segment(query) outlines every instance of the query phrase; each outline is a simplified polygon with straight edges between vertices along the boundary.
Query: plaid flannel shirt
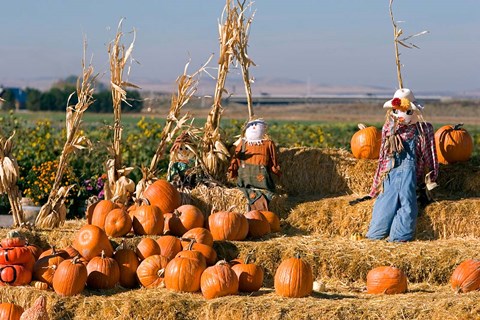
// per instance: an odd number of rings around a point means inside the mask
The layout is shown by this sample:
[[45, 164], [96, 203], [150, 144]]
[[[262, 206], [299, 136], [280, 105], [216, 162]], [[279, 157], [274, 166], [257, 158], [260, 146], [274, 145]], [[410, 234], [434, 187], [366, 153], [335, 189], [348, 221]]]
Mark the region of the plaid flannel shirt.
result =
[[[431, 171], [430, 178], [432, 182], [436, 181], [438, 174], [438, 162], [435, 148], [434, 133], [433, 127], [430, 123], [422, 122], [417, 122], [415, 125], [418, 135], [416, 141], [416, 148], [415, 152], [416, 158], [416, 167], [417, 185], [424, 183], [425, 174]], [[377, 169], [375, 173], [371, 190], [369, 194], [372, 197], [376, 197], [381, 192], [382, 188], [383, 177], [393, 166], [394, 159], [388, 156], [385, 146], [385, 142], [392, 128], [392, 123], [387, 120], [382, 129], [382, 137], [381, 146]], [[399, 126], [396, 132], [401, 135], [409, 129], [409, 126]]]

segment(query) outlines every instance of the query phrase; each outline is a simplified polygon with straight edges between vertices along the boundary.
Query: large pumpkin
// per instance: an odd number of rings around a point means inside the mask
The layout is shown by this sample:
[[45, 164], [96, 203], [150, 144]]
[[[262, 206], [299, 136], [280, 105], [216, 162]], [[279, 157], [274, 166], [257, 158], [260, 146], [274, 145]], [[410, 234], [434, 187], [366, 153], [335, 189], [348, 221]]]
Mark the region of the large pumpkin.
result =
[[174, 210], [173, 215], [177, 217], [180, 223], [173, 223], [175, 217], [171, 216], [172, 225], [169, 225], [171, 233], [177, 236], [181, 236], [188, 231], [194, 228], [203, 227], [204, 225], [204, 215], [201, 210], [197, 207], [193, 205], [183, 205]]
[[248, 223], [248, 238], [259, 238], [271, 232], [270, 224], [263, 214], [258, 210], [253, 210], [245, 213], [244, 215], [247, 219]]
[[24, 311], [23, 307], [20, 306], [12, 303], [5, 302], [0, 304], [0, 319], [11, 320], [19, 320], [21, 316]]
[[462, 129], [463, 124], [458, 124], [454, 126], [450, 125], [444, 126], [438, 129], [435, 134], [435, 143], [438, 162], [444, 164], [449, 164], [457, 162], [463, 162], [469, 160], [472, 154], [473, 148], [473, 140], [470, 134], [463, 127]]
[[211, 299], [228, 295], [234, 295], [238, 293], [239, 281], [237, 276], [230, 266], [226, 261], [222, 260], [215, 265], [209, 267], [205, 269], [201, 276], [201, 291], [203, 295], [206, 299]]
[[202, 274], [206, 268], [206, 262], [204, 257], [200, 252], [191, 250], [179, 252], [175, 258], [168, 263], [165, 269], [165, 286], [169, 289], [180, 292], [196, 292], [200, 290], [200, 283]]
[[157, 235], [162, 234], [164, 225], [164, 218], [161, 210], [157, 205], [141, 204], [134, 212], [133, 223], [133, 227], [135, 234], [140, 235]]
[[159, 207], [162, 213], [172, 212], [181, 205], [181, 196], [178, 190], [172, 185], [168, 181], [160, 179], [156, 181], [147, 187], [143, 193], [143, 197], [147, 199], [151, 205], [155, 205]]
[[367, 275], [367, 293], [374, 294], [392, 294], [403, 293], [407, 291], [407, 278], [404, 272], [400, 269], [395, 267], [387, 266], [380, 266], [369, 271]]
[[138, 267], [136, 272], [138, 280], [143, 287], [148, 288], [164, 287], [165, 268], [166, 268], [168, 261], [166, 257], [159, 255], [152, 255], [143, 260]]
[[62, 296], [72, 296], [78, 294], [84, 290], [88, 275], [86, 266], [81, 262], [79, 258], [75, 258], [71, 259], [65, 260], [58, 266], [53, 278], [53, 288], [56, 293]]
[[292, 297], [296, 298], [303, 297], [310, 295], [313, 289], [313, 272], [310, 264], [302, 259], [297, 255], [296, 257], [283, 260], [276, 270], [274, 280], [274, 285], [276, 294], [286, 297]]
[[122, 287], [127, 288], [135, 288], [138, 284], [138, 280], [136, 275], [136, 271], [140, 263], [138, 257], [134, 251], [126, 247], [125, 242], [122, 247], [117, 249], [114, 254], [113, 258], [116, 260], [119, 267], [120, 274], [119, 283]]
[[261, 288], [263, 284], [264, 274], [263, 268], [253, 263], [249, 263], [250, 255], [247, 255], [243, 263], [237, 263], [232, 266], [232, 269], [236, 274], [239, 280], [239, 291], [244, 292], [253, 292], [257, 291]]
[[105, 256], [104, 250], [102, 251], [101, 256], [92, 258], [87, 265], [87, 287], [94, 289], [110, 289], [114, 288], [119, 281], [120, 276], [120, 272], [118, 264], [113, 258]]
[[211, 214], [208, 220], [209, 224], [209, 228], [214, 240], [231, 240], [229, 241], [243, 240], [247, 237], [248, 233], [248, 227], [249, 227], [247, 219], [243, 214], [237, 212], [227, 211], [220, 211], [215, 213]]
[[457, 292], [467, 292], [476, 290], [480, 289], [480, 261], [473, 259], [468, 259], [459, 264], [454, 271], [451, 276], [450, 282], [453, 289]]
[[356, 159], [378, 159], [381, 145], [381, 131], [375, 127], [371, 126], [367, 127], [363, 124], [358, 124], [359, 131], [356, 132], [352, 137], [350, 142], [351, 146], [352, 153]]
[[113, 248], [104, 230], [97, 226], [93, 225], [85, 225], [75, 234], [73, 244], [72, 243], [73, 248], [79, 252], [81, 256], [87, 260], [91, 260], [93, 257], [100, 256], [103, 249], [105, 256], [109, 257], [113, 257]]

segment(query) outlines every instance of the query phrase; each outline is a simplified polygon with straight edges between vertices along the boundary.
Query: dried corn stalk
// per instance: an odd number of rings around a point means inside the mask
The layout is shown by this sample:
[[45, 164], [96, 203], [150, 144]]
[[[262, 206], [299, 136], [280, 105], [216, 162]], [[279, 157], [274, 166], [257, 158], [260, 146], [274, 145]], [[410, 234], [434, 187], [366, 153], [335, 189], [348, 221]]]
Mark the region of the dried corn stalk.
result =
[[221, 103], [222, 96], [225, 91], [225, 84], [230, 65], [233, 63], [234, 55], [236, 44], [239, 40], [239, 33], [237, 29], [237, 20], [238, 14], [232, 0], [227, 0], [221, 18], [219, 25], [220, 57], [219, 55], [218, 66], [216, 85], [215, 88], [213, 105], [208, 115], [204, 128], [204, 134], [202, 146], [202, 159], [206, 167], [206, 173], [221, 181], [225, 178], [220, 176], [222, 172], [222, 166], [225, 167], [228, 159], [229, 153], [221, 140], [220, 129], [220, 121], [223, 110]]
[[82, 118], [84, 113], [94, 101], [93, 96], [94, 91], [93, 84], [96, 78], [93, 74], [93, 68], [90, 64], [87, 69], [85, 65], [85, 56], [86, 44], [84, 41], [84, 57], [82, 61], [82, 68], [83, 72], [81, 82], [79, 77], [77, 81], [77, 90], [78, 102], [74, 105], [69, 105], [70, 100], [74, 93], [71, 94], [67, 102], [66, 115], [66, 140], [60, 158], [58, 167], [53, 185], [48, 198], [47, 203], [43, 205], [35, 221], [35, 225], [42, 228], [54, 228], [64, 224], [66, 216], [66, 208], [64, 203], [72, 186], [64, 187], [60, 187], [64, 172], [67, 167], [70, 156], [76, 151], [91, 146], [90, 142], [82, 133], [80, 129]]
[[411, 49], [412, 48], [420, 48], [412, 43], [406, 41], [412, 38], [428, 33], [428, 31], [423, 31], [419, 33], [401, 38], [400, 37], [403, 33], [403, 29], [398, 29], [397, 23], [394, 18], [393, 13], [392, 4], [393, 6], [393, 0], [390, 0], [389, 5], [389, 13], [390, 15], [394, 33], [394, 41], [395, 55], [397, 74], [398, 83], [399, 85], [399, 89], [403, 88], [403, 81], [401, 73], [401, 69], [400, 54], [398, 45]]
[[21, 226], [25, 221], [24, 214], [20, 202], [20, 193], [17, 184], [19, 173], [18, 163], [12, 154], [14, 133], [7, 139], [0, 137], [0, 194], [6, 193], [8, 197], [13, 217], [13, 225], [16, 227]]
[[[151, 184], [156, 179], [158, 163], [164, 157], [166, 145], [171, 142], [175, 135], [186, 126], [186, 122], [191, 118], [190, 114], [186, 114], [179, 119], [181, 108], [188, 103], [197, 90], [199, 81], [198, 77], [203, 70], [204, 72], [206, 65], [211, 61], [212, 55], [206, 62], [201, 68], [191, 75], [186, 74], [190, 62], [188, 62], [185, 66], [183, 74], [177, 78], [176, 82], [177, 86], [177, 91], [172, 96], [170, 109], [166, 119], [166, 123], [161, 134], [161, 138], [154, 155], [148, 168], [142, 168], [142, 178], [138, 183], [136, 187], [135, 195], [137, 199], [141, 198], [143, 193], [147, 186]], [[189, 126], [190, 130], [194, 130]]]
[[249, 34], [250, 27], [254, 17], [255, 11], [248, 17], [246, 17], [246, 12], [253, 4], [251, 1], [245, 6], [246, 0], [241, 1], [237, 1], [238, 8], [235, 8], [236, 22], [236, 29], [238, 33], [238, 39], [235, 43], [234, 50], [234, 55], [242, 70], [242, 75], [246, 93], [248, 112], [250, 121], [254, 118], [252, 103], [251, 83], [255, 80], [249, 76], [249, 68], [251, 65], [255, 66], [255, 63], [250, 58], [247, 53]]
[[126, 168], [122, 166], [121, 149], [122, 132], [121, 117], [121, 105], [123, 101], [128, 104], [125, 87], [129, 87], [138, 88], [138, 86], [123, 80], [123, 76], [126, 64], [130, 62], [135, 40], [135, 30], [133, 33], [133, 40], [127, 49], [120, 42], [123, 35], [121, 31], [123, 19], [119, 22], [115, 39], [109, 45], [108, 49], [110, 65], [111, 79], [111, 88], [114, 114], [113, 137], [113, 145], [109, 150], [113, 158], [107, 160], [105, 164], [107, 173], [107, 182], [104, 187], [106, 199], [115, 200], [124, 203], [133, 193], [135, 187], [133, 181], [126, 176], [134, 169], [130, 167]]

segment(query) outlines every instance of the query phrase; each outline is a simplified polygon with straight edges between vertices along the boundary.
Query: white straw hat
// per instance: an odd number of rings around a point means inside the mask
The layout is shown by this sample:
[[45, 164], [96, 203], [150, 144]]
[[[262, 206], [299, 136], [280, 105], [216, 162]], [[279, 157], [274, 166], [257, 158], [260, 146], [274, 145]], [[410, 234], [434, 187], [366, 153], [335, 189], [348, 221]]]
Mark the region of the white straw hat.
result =
[[399, 106], [401, 102], [402, 99], [405, 99], [409, 101], [411, 109], [421, 111], [425, 108], [423, 106], [416, 102], [416, 100], [411, 90], [406, 88], [401, 88], [403, 89], [398, 89], [395, 93], [392, 99], [385, 102], [383, 108], [394, 108], [395, 105]]

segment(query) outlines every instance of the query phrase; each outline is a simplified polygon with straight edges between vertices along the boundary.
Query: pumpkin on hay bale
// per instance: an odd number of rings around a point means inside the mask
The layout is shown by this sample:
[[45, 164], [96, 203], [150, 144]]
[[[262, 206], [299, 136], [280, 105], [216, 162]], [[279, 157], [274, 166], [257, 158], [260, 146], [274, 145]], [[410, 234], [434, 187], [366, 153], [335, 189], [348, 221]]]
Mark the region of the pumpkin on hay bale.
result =
[[447, 125], [440, 128], [435, 132], [435, 142], [438, 162], [444, 164], [449, 164], [459, 162], [464, 162], [469, 160], [472, 154], [473, 148], [473, 140], [470, 134], [463, 128], [463, 123], [454, 126], [452, 125]]

